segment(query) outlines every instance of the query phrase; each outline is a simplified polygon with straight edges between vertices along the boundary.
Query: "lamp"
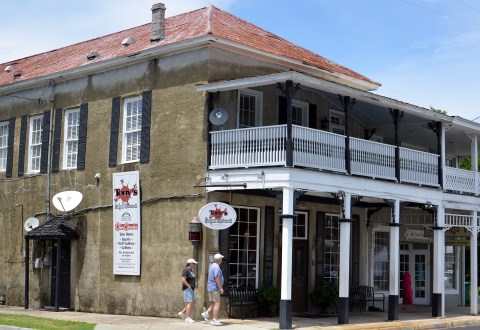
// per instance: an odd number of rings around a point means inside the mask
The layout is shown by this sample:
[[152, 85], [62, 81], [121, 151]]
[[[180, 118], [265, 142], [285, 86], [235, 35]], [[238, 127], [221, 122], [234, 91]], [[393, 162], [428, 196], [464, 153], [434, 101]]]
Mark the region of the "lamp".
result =
[[197, 245], [199, 244], [201, 240], [202, 228], [202, 224], [199, 220], [197, 216], [194, 216], [192, 220], [189, 224], [189, 233], [188, 238], [192, 245]]

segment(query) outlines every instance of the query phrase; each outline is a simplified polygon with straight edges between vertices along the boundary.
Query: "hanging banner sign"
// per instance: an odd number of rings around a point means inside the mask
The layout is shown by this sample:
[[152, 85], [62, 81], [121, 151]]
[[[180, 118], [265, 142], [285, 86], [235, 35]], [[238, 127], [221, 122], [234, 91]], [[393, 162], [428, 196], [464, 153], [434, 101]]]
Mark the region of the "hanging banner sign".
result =
[[233, 207], [227, 204], [220, 202], [213, 202], [205, 205], [200, 209], [199, 214], [199, 218], [203, 225], [211, 229], [220, 230], [228, 228], [234, 224], [237, 218], [237, 215]]
[[119, 275], [140, 275], [141, 237], [140, 198], [139, 171], [130, 171], [132, 172], [113, 173], [113, 234], [114, 262], [113, 273]]

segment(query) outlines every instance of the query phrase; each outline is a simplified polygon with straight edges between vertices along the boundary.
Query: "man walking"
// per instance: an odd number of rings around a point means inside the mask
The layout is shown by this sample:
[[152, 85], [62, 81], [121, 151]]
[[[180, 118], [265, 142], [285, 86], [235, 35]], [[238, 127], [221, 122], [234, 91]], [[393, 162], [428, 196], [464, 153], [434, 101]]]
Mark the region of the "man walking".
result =
[[219, 266], [222, 264], [224, 256], [218, 253], [214, 255], [213, 263], [210, 265], [208, 275], [207, 288], [209, 297], [209, 301], [212, 302], [208, 309], [200, 315], [204, 318], [204, 320], [208, 322], [210, 310], [213, 312], [213, 319], [210, 325], [217, 326], [222, 326], [223, 324], [218, 321], [218, 316], [220, 308], [221, 300], [220, 295], [224, 293], [223, 286], [224, 280], [222, 272]]

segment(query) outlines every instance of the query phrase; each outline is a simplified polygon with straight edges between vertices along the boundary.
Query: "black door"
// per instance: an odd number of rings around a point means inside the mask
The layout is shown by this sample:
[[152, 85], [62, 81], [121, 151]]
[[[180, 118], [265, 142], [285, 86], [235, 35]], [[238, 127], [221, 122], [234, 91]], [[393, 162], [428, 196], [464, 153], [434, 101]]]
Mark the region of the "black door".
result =
[[[60, 266], [60, 274], [59, 297], [59, 307], [70, 308], [70, 273], [71, 251], [71, 244], [70, 240], [62, 240], [61, 243]], [[51, 305], [55, 307], [56, 280], [57, 258], [57, 247], [58, 241], [54, 241], [52, 250], [51, 289]]]

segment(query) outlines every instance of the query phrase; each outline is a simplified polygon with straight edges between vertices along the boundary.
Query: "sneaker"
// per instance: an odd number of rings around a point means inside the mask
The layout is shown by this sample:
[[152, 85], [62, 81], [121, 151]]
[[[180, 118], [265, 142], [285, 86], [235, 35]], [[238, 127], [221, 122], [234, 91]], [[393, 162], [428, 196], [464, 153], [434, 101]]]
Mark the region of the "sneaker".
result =
[[201, 315], [206, 322], [208, 322], [209, 316], [208, 312], [204, 311], [206, 312], [202, 312]]
[[189, 317], [187, 318], [185, 318], [185, 323], [195, 323], [195, 321]]
[[185, 316], [183, 312], [178, 312], [178, 316], [183, 320], [185, 320]]
[[224, 324], [222, 323], [217, 320], [212, 320], [211, 325], [216, 326], [221, 326]]

